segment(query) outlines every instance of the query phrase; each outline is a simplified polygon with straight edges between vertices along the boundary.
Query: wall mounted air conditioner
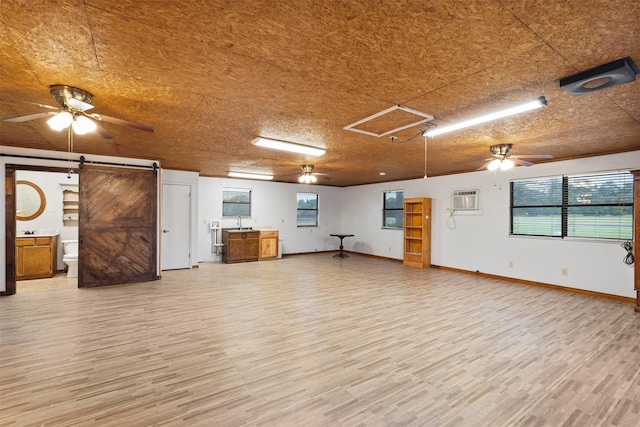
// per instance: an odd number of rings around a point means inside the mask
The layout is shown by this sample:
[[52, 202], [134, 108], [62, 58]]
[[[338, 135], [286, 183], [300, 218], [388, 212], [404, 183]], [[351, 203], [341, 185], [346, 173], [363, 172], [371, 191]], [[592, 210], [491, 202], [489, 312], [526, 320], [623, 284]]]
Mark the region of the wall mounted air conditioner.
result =
[[452, 193], [451, 209], [455, 211], [460, 211], [479, 210], [479, 196], [480, 192], [479, 189], [469, 189], [465, 190], [457, 190]]

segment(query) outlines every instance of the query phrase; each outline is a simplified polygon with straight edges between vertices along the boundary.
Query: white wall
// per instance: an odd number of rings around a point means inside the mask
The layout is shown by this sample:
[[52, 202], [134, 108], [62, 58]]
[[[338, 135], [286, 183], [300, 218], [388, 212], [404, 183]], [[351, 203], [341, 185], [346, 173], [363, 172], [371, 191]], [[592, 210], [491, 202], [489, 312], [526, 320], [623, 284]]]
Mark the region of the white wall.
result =
[[[349, 233], [355, 236], [344, 240], [345, 249], [357, 252], [402, 260], [402, 230], [381, 229], [382, 191], [405, 190], [405, 197], [432, 197], [432, 264], [634, 298], [633, 269], [622, 262], [625, 252], [617, 242], [540, 238], [512, 237], [508, 236], [509, 216], [509, 180], [514, 179], [626, 169], [640, 169], [640, 151], [628, 153], [537, 165], [529, 168], [519, 167], [505, 173], [497, 180], [494, 173], [486, 171], [423, 179], [343, 188], [220, 178], [196, 177], [196, 173], [163, 170], [163, 182], [190, 183], [193, 189], [192, 211], [197, 213], [192, 220], [192, 259], [199, 262], [220, 260], [212, 253], [209, 219], [221, 219], [223, 187], [252, 189], [252, 218], [243, 220], [243, 226], [277, 229], [284, 242], [284, 253], [294, 253], [335, 250], [339, 242], [330, 233]], [[481, 214], [456, 213], [456, 229], [449, 229], [447, 210], [450, 206], [450, 196], [454, 189], [480, 188], [481, 192]], [[297, 192], [317, 192], [319, 196], [319, 227], [296, 227], [296, 196]], [[56, 161], [0, 157], [2, 172], [6, 163], [66, 167], [66, 160]], [[1, 147], [2, 154], [64, 156], [64, 153]], [[5, 290], [5, 263], [0, 263], [0, 292]], [[237, 227], [237, 219], [223, 219], [222, 227]], [[133, 163], [132, 159], [104, 158], [105, 161]], [[0, 245], [0, 257], [5, 259], [5, 245]], [[561, 275], [561, 268], [568, 268], [568, 276]], [[4, 222], [4, 210], [0, 210], [0, 220]], [[1, 227], [2, 241], [5, 237], [5, 227]], [[1, 186], [0, 196], [4, 197], [4, 186]], [[139, 160], [144, 165], [154, 162]]]
[[[437, 265], [568, 287], [629, 297], [634, 297], [633, 282], [633, 267], [622, 263], [625, 252], [618, 243], [590, 240], [539, 238], [509, 236], [509, 180], [515, 179], [627, 169], [640, 169], [640, 150], [636, 152], [520, 167], [505, 172], [497, 179], [495, 173], [487, 171], [382, 184], [358, 186], [343, 189], [342, 230], [356, 235], [352, 240], [345, 239], [345, 247], [350, 250], [402, 260], [402, 231], [381, 229], [382, 191], [405, 190], [405, 197], [432, 197], [432, 263]], [[450, 207], [450, 199], [452, 190], [478, 188], [481, 192], [481, 214], [465, 214], [461, 212], [454, 215], [456, 226], [453, 230], [448, 227], [446, 209]], [[568, 276], [561, 275], [562, 268], [568, 268]], [[508, 267], [511, 260], [513, 267]]]
[[18, 237], [21, 234], [19, 230], [56, 229], [60, 232], [57, 245], [57, 270], [64, 270], [63, 255], [62, 240], [77, 240], [78, 236], [78, 230], [77, 221], [73, 222], [73, 225], [68, 225], [63, 222], [63, 188], [60, 184], [73, 184], [78, 185], [78, 174], [69, 175], [65, 173], [33, 171], [26, 171], [18, 170], [16, 173], [16, 181], [21, 180], [29, 181], [39, 186], [45, 195], [46, 203], [45, 209], [41, 215], [34, 219], [26, 221], [16, 221], [16, 229]]
[[[221, 259], [212, 252], [211, 243], [212, 237], [209, 227], [209, 220], [222, 220], [222, 228], [237, 228], [237, 218], [222, 218], [222, 194], [224, 188], [235, 188], [252, 189], [251, 218], [242, 220], [242, 225], [256, 229], [273, 229], [279, 231], [279, 238], [283, 240], [283, 254], [332, 250], [338, 247], [338, 238], [328, 236], [333, 233], [340, 233], [342, 220], [341, 213], [342, 207], [341, 188], [332, 187], [235, 179], [199, 177], [198, 254], [200, 261], [216, 261]], [[300, 192], [318, 193], [319, 227], [296, 227], [297, 208], [296, 195]]]

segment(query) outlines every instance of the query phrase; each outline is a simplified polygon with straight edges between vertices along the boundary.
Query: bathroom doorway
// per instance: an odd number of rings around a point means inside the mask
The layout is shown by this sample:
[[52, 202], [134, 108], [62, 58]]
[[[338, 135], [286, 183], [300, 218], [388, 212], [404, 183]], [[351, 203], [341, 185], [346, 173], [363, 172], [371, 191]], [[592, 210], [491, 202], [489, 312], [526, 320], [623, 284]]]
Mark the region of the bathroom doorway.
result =
[[[69, 188], [77, 188], [78, 176], [65, 168], [32, 166], [28, 165], [6, 165], [6, 188], [15, 190], [9, 197], [13, 196], [13, 203], [6, 205], [5, 216], [7, 268], [6, 275], [6, 295], [76, 288], [78, 285], [77, 278], [69, 278], [64, 271], [66, 266], [63, 262], [63, 248], [62, 241], [77, 239], [78, 231], [77, 210], [63, 209], [63, 192]], [[28, 196], [33, 196], [36, 200], [31, 200]], [[9, 212], [11, 206], [14, 213]], [[77, 208], [77, 202], [72, 205]]]

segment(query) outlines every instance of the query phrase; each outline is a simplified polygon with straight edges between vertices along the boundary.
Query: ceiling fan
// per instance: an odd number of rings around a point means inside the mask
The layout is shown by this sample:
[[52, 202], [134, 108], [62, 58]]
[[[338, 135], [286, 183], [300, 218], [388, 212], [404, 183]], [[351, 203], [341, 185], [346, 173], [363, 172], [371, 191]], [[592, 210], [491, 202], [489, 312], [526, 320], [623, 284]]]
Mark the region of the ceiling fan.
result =
[[493, 156], [492, 158], [486, 159], [488, 161], [476, 170], [480, 170], [487, 169], [493, 171], [499, 169], [504, 171], [510, 169], [516, 165], [525, 166], [531, 166], [535, 164], [521, 159], [523, 158], [536, 159], [549, 159], [554, 157], [549, 154], [527, 155], [508, 155], [513, 147], [513, 144], [499, 144], [490, 146], [490, 151]]
[[302, 173], [298, 174], [300, 175], [298, 179], [299, 182], [307, 184], [312, 183], [317, 183], [317, 176], [329, 176], [325, 173], [321, 173], [313, 172], [315, 166], [311, 165], [302, 165], [301, 168]]
[[148, 132], [155, 131], [152, 127], [137, 123], [88, 111], [94, 108], [92, 104], [93, 95], [85, 90], [65, 85], [51, 85], [49, 89], [58, 106], [54, 106], [27, 101], [21, 101], [39, 106], [39, 107], [51, 110], [58, 110], [55, 112], [51, 111], [4, 119], [9, 122], [21, 122], [50, 117], [47, 123], [52, 129], [60, 131], [70, 126], [75, 134], [81, 135], [95, 130], [102, 138], [109, 139], [114, 138], [108, 131], [97, 125], [96, 121], [102, 121], [130, 127]]

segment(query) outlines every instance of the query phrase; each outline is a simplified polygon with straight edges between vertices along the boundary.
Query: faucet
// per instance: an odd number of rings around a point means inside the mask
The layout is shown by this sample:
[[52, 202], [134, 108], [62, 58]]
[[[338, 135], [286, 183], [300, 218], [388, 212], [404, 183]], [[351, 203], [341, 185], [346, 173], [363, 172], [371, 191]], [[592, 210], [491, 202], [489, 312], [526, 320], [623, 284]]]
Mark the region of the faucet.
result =
[[240, 214], [238, 217], [238, 221], [239, 229], [242, 229], [242, 218]]

